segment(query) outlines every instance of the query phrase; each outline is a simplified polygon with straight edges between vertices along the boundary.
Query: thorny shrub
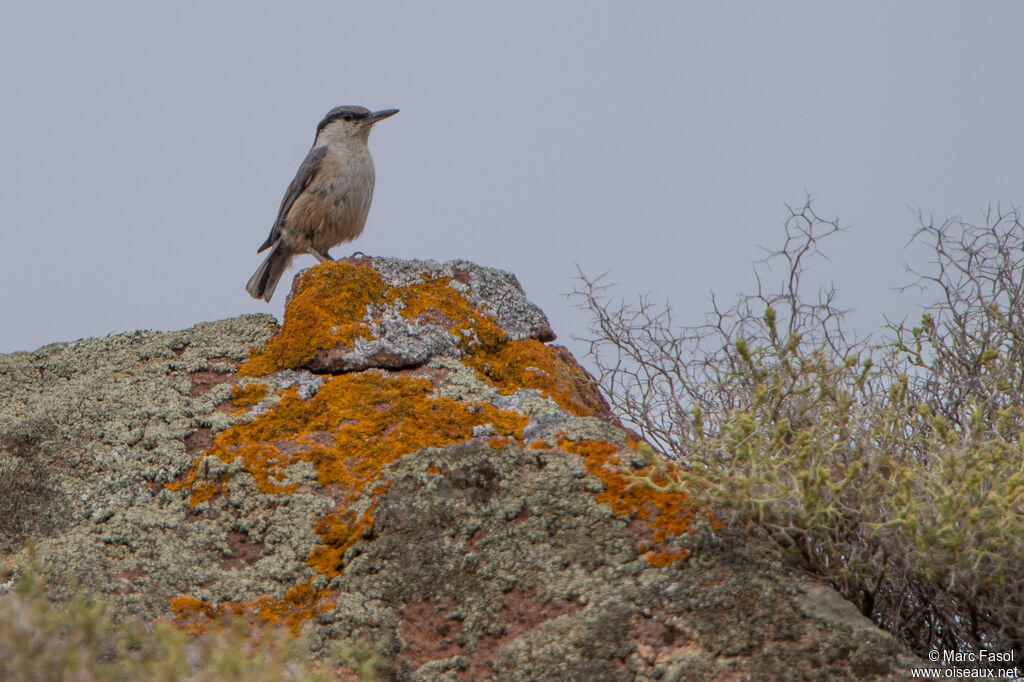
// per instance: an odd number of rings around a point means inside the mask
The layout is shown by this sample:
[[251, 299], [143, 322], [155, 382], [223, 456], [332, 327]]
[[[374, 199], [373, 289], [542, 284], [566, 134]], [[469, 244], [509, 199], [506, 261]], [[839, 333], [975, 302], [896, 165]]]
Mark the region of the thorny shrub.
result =
[[[819, 287], [811, 297], [801, 287], [809, 262], [826, 239], [842, 230], [838, 221], [819, 218], [809, 199], [785, 221], [785, 243], [755, 267], [757, 289], [724, 309], [714, 297], [705, 325], [677, 326], [671, 309], [642, 297], [635, 303], [611, 300], [607, 286], [580, 273], [572, 296], [592, 315], [588, 355], [615, 410], [655, 448], [688, 466], [685, 486], [717, 505], [729, 504], [733, 522], [754, 520], [833, 582], [862, 612], [922, 654], [932, 649], [1015, 651], [1017, 661], [1024, 655], [1024, 245], [1024, 229], [1018, 209], [989, 211], [980, 227], [956, 218], [937, 225], [924, 220], [912, 239], [935, 255], [928, 269], [911, 269], [917, 286], [936, 297], [915, 326], [889, 322], [874, 340], [850, 338], [833, 287]], [[781, 264], [782, 278], [772, 287], [770, 266]]]

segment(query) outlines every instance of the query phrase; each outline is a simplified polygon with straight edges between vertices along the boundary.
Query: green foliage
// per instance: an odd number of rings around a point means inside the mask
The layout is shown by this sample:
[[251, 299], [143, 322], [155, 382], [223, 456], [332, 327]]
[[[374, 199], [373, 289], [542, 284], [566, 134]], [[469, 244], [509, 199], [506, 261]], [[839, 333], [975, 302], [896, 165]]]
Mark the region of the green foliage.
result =
[[[120, 619], [106, 602], [79, 593], [66, 602], [53, 602], [48, 599], [45, 584], [36, 567], [29, 567], [21, 571], [12, 592], [0, 595], [0, 680], [76, 682], [80, 681], [217, 682], [236, 680], [250, 682], [314, 682], [338, 679], [326, 664], [313, 662], [304, 641], [285, 632], [257, 631], [241, 620], [213, 624], [206, 633], [192, 637], [167, 622], [145, 623], [136, 619]], [[335, 664], [358, 675], [359, 680], [376, 680], [382, 659], [369, 648], [338, 650], [333, 658]]]
[[681, 486], [726, 510], [733, 520], [755, 520], [834, 582], [871, 617], [922, 653], [934, 648], [1020, 650], [1024, 641], [1024, 280], [1024, 227], [1017, 212], [989, 214], [984, 228], [956, 221], [922, 227], [917, 236], [935, 252], [934, 271], [917, 282], [938, 290], [937, 303], [927, 308], [918, 327], [891, 324], [878, 344], [847, 340], [831, 288], [809, 300], [800, 289], [806, 255], [814, 253], [821, 240], [839, 231], [838, 223], [819, 219], [807, 203], [786, 222], [786, 245], [769, 260], [783, 259], [787, 272], [776, 294], [769, 295], [759, 274], [758, 294], [743, 296], [727, 311], [714, 310], [706, 326], [672, 329], [670, 311], [657, 310], [644, 300], [637, 306], [610, 307], [593, 281], [576, 291], [594, 315], [591, 355], [598, 366], [601, 383], [616, 408], [655, 446], [690, 466]]

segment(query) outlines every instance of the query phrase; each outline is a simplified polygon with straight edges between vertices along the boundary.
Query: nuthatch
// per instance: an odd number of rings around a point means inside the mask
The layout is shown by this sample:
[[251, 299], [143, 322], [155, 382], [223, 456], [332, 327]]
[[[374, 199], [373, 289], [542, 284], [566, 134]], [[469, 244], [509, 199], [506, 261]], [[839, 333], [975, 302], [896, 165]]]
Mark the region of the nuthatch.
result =
[[367, 146], [369, 131], [375, 123], [397, 113], [397, 108], [373, 112], [361, 106], [340, 106], [330, 110], [319, 124], [313, 145], [288, 188], [269, 236], [256, 253], [272, 248], [270, 253], [246, 285], [247, 292], [252, 296], [269, 302], [279, 280], [295, 255], [308, 252], [322, 262], [332, 260], [328, 254], [329, 248], [357, 238], [363, 230], [371, 204], [375, 180], [374, 165]]

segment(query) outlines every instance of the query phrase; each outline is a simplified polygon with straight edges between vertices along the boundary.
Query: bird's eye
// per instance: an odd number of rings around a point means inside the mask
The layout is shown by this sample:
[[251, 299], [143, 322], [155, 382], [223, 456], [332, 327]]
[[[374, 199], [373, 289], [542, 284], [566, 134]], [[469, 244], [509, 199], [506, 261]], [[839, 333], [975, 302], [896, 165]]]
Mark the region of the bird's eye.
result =
[[349, 121], [353, 120], [353, 116], [350, 112], [346, 112], [341, 115], [342, 120]]

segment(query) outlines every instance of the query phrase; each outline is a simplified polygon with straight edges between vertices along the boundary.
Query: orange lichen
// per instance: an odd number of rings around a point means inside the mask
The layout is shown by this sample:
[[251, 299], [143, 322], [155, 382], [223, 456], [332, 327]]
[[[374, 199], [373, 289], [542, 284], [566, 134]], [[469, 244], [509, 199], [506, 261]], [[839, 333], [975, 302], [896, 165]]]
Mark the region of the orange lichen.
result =
[[490, 352], [484, 351], [465, 358], [464, 362], [497, 387], [502, 394], [509, 395], [521, 389], [539, 390], [575, 416], [592, 416], [601, 412], [604, 406], [592, 380], [567, 352], [560, 348], [546, 345], [536, 340], [528, 339], [502, 344]]
[[208, 620], [218, 615], [218, 609], [204, 601], [190, 596], [183, 595], [170, 599], [170, 607], [178, 626], [191, 634], [199, 634], [205, 631], [205, 625]]
[[304, 274], [286, 308], [284, 325], [262, 352], [253, 352], [248, 362], [238, 369], [241, 376], [261, 376], [283, 369], [294, 369], [308, 365], [320, 351], [354, 346], [356, 339], [371, 337], [368, 319], [377, 319], [387, 307], [398, 310], [405, 320], [444, 327], [456, 338], [466, 355], [465, 362], [506, 396], [520, 389], [534, 389], [542, 392], [574, 415], [587, 416], [598, 414], [607, 409], [588, 375], [565, 350], [530, 339], [510, 342], [493, 316], [451, 285], [452, 277], [424, 275], [423, 281], [411, 285], [389, 288], [378, 272], [368, 265], [337, 262], [318, 265]]
[[[433, 386], [428, 380], [366, 372], [325, 378], [319, 392], [305, 402], [292, 387], [283, 392], [278, 405], [249, 424], [238, 424], [214, 437], [214, 445], [203, 454], [229, 462], [239, 459], [243, 469], [252, 475], [262, 493], [290, 493], [295, 485], [283, 486], [276, 482], [289, 466], [302, 460], [314, 464], [321, 486], [337, 484], [351, 502], [387, 464], [426, 447], [440, 447], [472, 438], [473, 426], [490, 425], [498, 435], [520, 438], [529, 418], [520, 414], [503, 411], [486, 404], [464, 404], [445, 397], [432, 397]], [[176, 489], [201, 485], [201, 460], [192, 467], [185, 479], [168, 487]], [[193, 506], [203, 501], [193, 496]]]
[[[325, 377], [320, 389], [310, 400], [303, 400], [293, 387], [281, 392], [278, 404], [248, 424], [237, 424], [215, 436], [213, 444], [179, 482], [167, 485], [171, 490], [191, 489], [190, 504], [194, 507], [227, 490], [231, 478], [222, 472], [209, 481], [203, 474], [209, 457], [236, 463], [253, 478], [260, 492], [285, 496], [295, 490], [297, 483], [283, 483], [289, 467], [301, 462], [312, 464], [320, 486], [331, 490], [338, 502], [334, 511], [319, 520], [315, 529], [321, 538], [307, 562], [317, 573], [334, 578], [343, 568], [345, 552], [372, 527], [375, 502], [360, 514], [350, 508], [368, 491], [375, 496], [387, 491], [387, 483], [379, 479], [386, 465], [426, 447], [441, 447], [473, 438], [473, 427], [489, 425], [497, 438], [519, 440], [529, 420], [524, 415], [503, 411], [486, 404], [468, 404], [432, 395], [434, 387], [428, 380], [373, 372]], [[295, 599], [271, 600], [267, 598], [245, 613], [276, 614], [287, 624], [315, 615], [315, 609], [308, 604], [300, 608]]]
[[[360, 515], [348, 509], [341, 514], [323, 517], [314, 528], [321, 538], [321, 542], [311, 553], [307, 563], [317, 572], [331, 577], [338, 575], [343, 568], [345, 552], [372, 529], [373, 515], [378, 501], [374, 500], [367, 511]], [[384, 487], [374, 490], [373, 495], [379, 494]]]
[[232, 390], [232, 403], [238, 407], [249, 407], [257, 404], [266, 397], [268, 390], [267, 386], [262, 384], [253, 383], [243, 387], [234, 387]]
[[289, 589], [281, 599], [262, 597], [252, 600], [214, 605], [189, 596], [181, 596], [171, 599], [170, 604], [177, 625], [192, 634], [201, 634], [211, 620], [224, 615], [243, 617], [270, 626], [286, 626], [296, 635], [300, 631], [302, 623], [334, 608], [334, 604], [325, 600], [329, 593], [325, 590], [316, 591], [308, 581]]
[[216, 608], [203, 601], [190, 596], [179, 596], [170, 600], [170, 606], [173, 612], [178, 613], [200, 613], [207, 616], [211, 616], [215, 614]]
[[255, 600], [221, 604], [221, 613], [252, 618], [271, 626], [284, 625], [297, 634], [300, 630], [302, 623], [334, 608], [334, 604], [326, 601], [328, 594], [326, 590], [317, 591], [308, 583], [302, 583], [288, 590], [282, 599], [273, 599], [265, 596]]
[[238, 369], [240, 376], [261, 376], [283, 369], [301, 368], [311, 362], [319, 352], [340, 347], [354, 347], [356, 338], [371, 338], [367, 316], [375, 320], [386, 307], [394, 307], [407, 321], [425, 315], [428, 322], [447, 328], [466, 349], [473, 347], [492, 348], [504, 341], [504, 333], [492, 318], [461, 293], [449, 285], [453, 278], [424, 276], [424, 281], [412, 285], [389, 288], [377, 271], [368, 265], [357, 265], [346, 261], [319, 264], [304, 273], [286, 308], [284, 324], [262, 352], [253, 352], [248, 362]]
[[167, 484], [167, 489], [176, 490], [191, 485], [192, 489], [192, 496], [190, 502], [190, 506], [194, 507], [213, 498], [219, 493], [225, 490], [230, 477], [227, 473], [222, 473], [214, 479], [197, 480], [199, 475], [194, 466], [187, 474], [185, 479]]
[[533, 389], [542, 392], [568, 411], [577, 416], [589, 416], [601, 412], [604, 405], [590, 378], [566, 350], [532, 339], [508, 341], [505, 333], [490, 314], [482, 311], [465, 296], [450, 286], [451, 278], [439, 278], [414, 285], [393, 289], [388, 292], [389, 301], [401, 302], [403, 316], [409, 320], [422, 315], [442, 315], [451, 326], [450, 330], [466, 353], [462, 362], [477, 371], [482, 378], [497, 388], [502, 395], [510, 395], [521, 389]]
[[462, 293], [450, 286], [452, 279], [448, 277], [441, 277], [410, 286], [393, 288], [388, 293], [389, 301], [403, 305], [402, 314], [405, 319], [413, 320], [422, 316], [430, 318], [441, 314], [447, 321], [446, 326], [450, 325], [450, 332], [459, 339], [462, 350], [475, 352], [492, 351], [505, 342], [505, 333], [489, 313], [484, 312]]
[[617, 516], [627, 517], [643, 529], [637, 546], [652, 567], [664, 567], [679, 559], [685, 559], [688, 555], [686, 550], [670, 551], [665, 548], [667, 540], [691, 532], [691, 523], [698, 514], [704, 515], [714, 525], [718, 525], [711, 511], [696, 504], [681, 490], [680, 481], [675, 469], [667, 463], [658, 467], [648, 466], [637, 470], [629, 469], [619, 458], [620, 447], [604, 441], [563, 441], [558, 449], [580, 455], [588, 472], [602, 480], [606, 489], [595, 496], [597, 501], [608, 505]]
[[375, 269], [344, 262], [321, 263], [305, 272], [285, 310], [284, 324], [262, 352], [252, 353], [248, 362], [238, 369], [239, 375], [252, 377], [265, 375], [281, 369], [302, 367], [313, 359], [318, 351], [330, 349], [340, 345], [353, 345], [356, 338], [369, 338], [369, 329], [363, 318], [369, 305], [382, 305], [387, 287]]

